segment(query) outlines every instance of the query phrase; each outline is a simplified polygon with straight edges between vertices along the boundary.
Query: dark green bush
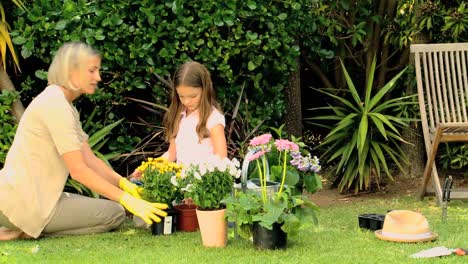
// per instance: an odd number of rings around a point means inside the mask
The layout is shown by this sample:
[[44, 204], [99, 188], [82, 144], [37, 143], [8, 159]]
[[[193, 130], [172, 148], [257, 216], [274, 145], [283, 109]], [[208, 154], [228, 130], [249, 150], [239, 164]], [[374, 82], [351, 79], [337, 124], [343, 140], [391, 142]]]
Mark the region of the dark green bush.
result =
[[[24, 74], [34, 79], [34, 87], [29, 94], [37, 94], [45, 85], [47, 66], [53, 56], [53, 52], [66, 41], [79, 40], [92, 45], [101, 51], [103, 56], [101, 89], [88, 99], [81, 99], [77, 107], [81, 109], [82, 118], [86, 118], [95, 106], [100, 108], [94, 124], [99, 127], [125, 116], [128, 129], [121, 129], [114, 137], [111, 144], [128, 152], [136, 142], [150, 132], [147, 128], [136, 127], [130, 123], [140, 117], [152, 124], [160, 125], [162, 113], [151, 113], [128, 101], [127, 97], [139, 98], [164, 106], [169, 103], [169, 89], [155, 77], [155, 73], [167, 79], [180, 64], [188, 60], [195, 60], [205, 64], [211, 72], [219, 99], [229, 119], [240, 92], [240, 87], [245, 84], [240, 115], [248, 120], [247, 124], [252, 128], [265, 120], [264, 126], [280, 124], [285, 108], [282, 91], [287, 83], [289, 73], [295, 68], [295, 60], [299, 54], [299, 48], [294, 39], [295, 24], [290, 21], [302, 11], [299, 3], [290, 4], [286, 2], [274, 1], [152, 1], [148, 0], [132, 1], [75, 1], [39, 0], [31, 3], [29, 14], [20, 13], [14, 24], [12, 35], [15, 44], [21, 48], [21, 54], [25, 61], [39, 60], [43, 63], [41, 68], [34, 68]], [[123, 143], [116, 140], [119, 136], [128, 139], [131, 135], [138, 138]]]

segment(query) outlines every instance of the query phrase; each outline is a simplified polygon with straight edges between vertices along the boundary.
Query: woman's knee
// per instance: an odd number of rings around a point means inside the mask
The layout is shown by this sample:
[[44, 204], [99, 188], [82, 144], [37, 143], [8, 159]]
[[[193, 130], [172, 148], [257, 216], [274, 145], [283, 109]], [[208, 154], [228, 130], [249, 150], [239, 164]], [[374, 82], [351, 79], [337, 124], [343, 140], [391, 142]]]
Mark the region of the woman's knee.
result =
[[109, 229], [113, 229], [117, 228], [123, 223], [126, 218], [126, 214], [125, 210], [120, 204], [114, 203], [112, 204], [112, 208], [107, 208], [113, 212], [109, 214], [108, 224], [107, 224], [109, 227]]

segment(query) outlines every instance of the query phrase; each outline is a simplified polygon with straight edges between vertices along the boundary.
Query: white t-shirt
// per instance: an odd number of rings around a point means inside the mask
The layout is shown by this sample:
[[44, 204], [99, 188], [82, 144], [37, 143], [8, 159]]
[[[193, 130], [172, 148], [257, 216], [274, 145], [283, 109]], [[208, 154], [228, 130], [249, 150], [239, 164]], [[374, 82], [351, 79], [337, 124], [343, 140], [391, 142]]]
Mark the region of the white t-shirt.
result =
[[74, 106], [67, 101], [63, 92], [60, 87], [51, 84], [32, 101], [25, 111], [21, 119], [12, 145], [7, 155], [4, 168], [0, 170], [0, 210], [13, 224], [32, 237], [38, 237], [48, 222], [53, 213], [58, 200], [63, 191], [69, 172], [62, 157], [64, 153], [81, 150], [82, 143], [88, 141], [88, 136], [82, 129], [79, 119], [79, 114]]
[[[177, 135], [175, 139], [176, 147], [176, 159], [178, 164], [185, 164], [209, 162], [213, 159], [214, 155], [213, 143], [210, 137], [204, 138], [200, 142], [196, 129], [199, 119], [199, 114], [198, 110], [187, 116], [185, 110], [182, 115]], [[225, 117], [216, 109], [214, 108], [208, 119], [206, 126], [209, 131], [215, 126], [220, 124], [225, 128]]]

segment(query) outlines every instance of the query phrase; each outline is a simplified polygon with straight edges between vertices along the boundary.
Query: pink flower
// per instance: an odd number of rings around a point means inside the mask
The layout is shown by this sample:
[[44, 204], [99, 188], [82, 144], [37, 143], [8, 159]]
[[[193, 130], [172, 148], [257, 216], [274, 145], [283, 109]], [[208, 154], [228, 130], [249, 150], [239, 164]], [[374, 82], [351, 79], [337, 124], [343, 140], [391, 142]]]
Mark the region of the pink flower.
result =
[[249, 161], [252, 161], [257, 159], [264, 155], [265, 155], [266, 151], [262, 150], [257, 152], [256, 153], [249, 157]]
[[299, 150], [299, 146], [296, 144], [288, 140], [280, 139], [279, 139], [275, 141], [275, 145], [279, 151], [284, 151], [282, 150], [290, 151], [294, 152]]
[[268, 143], [272, 137], [272, 135], [270, 134], [265, 134], [255, 137], [251, 140], [250, 141], [250, 146], [255, 146], [264, 145]]

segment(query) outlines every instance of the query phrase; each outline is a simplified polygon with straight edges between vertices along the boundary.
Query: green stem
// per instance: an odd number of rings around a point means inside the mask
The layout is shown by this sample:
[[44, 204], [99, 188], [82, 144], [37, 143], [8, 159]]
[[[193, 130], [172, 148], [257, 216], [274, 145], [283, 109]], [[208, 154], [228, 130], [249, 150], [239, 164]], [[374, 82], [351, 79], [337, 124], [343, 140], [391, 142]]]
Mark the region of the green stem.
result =
[[264, 186], [263, 178], [264, 178], [261, 166], [260, 165], [258, 158], [256, 161], [258, 170], [259, 172], [259, 177], [261, 188], [261, 192], [263, 203], [266, 204], [266, 196], [265, 197], [264, 193], [266, 194], [266, 192]]
[[278, 195], [278, 197], [281, 195], [284, 185], [286, 173], [286, 167], [287, 155], [287, 151], [284, 151], [283, 166], [282, 176], [281, 183], [279, 191], [277, 195]]
[[266, 159], [265, 154], [263, 157], [262, 155], [263, 172], [264, 172], [263, 177], [263, 182], [262, 195], [264, 203], [265, 205], [267, 202], [267, 186], [266, 181], [267, 183], [267, 177], [266, 172], [267, 174], [267, 167], [266, 169], [267, 164], [266, 163]]

